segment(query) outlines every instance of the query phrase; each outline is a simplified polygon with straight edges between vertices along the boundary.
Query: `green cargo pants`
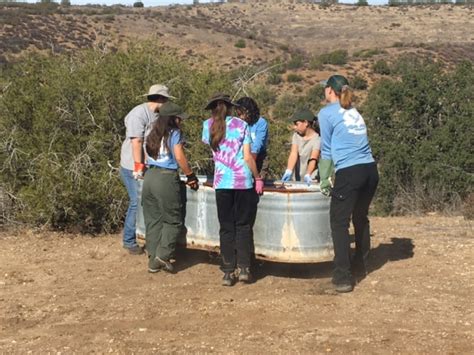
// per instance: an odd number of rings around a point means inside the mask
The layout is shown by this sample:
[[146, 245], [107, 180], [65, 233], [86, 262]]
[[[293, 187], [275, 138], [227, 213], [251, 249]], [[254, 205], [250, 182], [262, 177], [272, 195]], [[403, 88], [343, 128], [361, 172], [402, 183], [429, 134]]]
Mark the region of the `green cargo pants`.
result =
[[146, 247], [149, 257], [154, 259], [157, 256], [164, 260], [168, 260], [174, 257], [177, 239], [182, 232], [184, 227], [183, 222], [183, 205], [180, 190], [180, 180], [176, 170], [172, 170], [159, 168], [153, 168], [146, 171], [143, 185], [142, 200], [144, 219], [146, 227]]

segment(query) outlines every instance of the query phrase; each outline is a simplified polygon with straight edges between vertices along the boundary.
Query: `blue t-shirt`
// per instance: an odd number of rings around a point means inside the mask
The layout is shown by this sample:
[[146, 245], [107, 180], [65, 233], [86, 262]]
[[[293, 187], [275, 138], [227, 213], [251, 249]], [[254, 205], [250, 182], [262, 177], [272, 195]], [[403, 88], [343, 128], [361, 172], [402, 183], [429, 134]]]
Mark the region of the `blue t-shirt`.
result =
[[[213, 184], [215, 189], [249, 189], [253, 187], [252, 173], [245, 161], [243, 155], [243, 144], [251, 144], [251, 139], [248, 124], [244, 121], [236, 117], [226, 116], [226, 130], [225, 137], [221, 140], [218, 151], [212, 151], [215, 164], [214, 175], [214, 180]], [[203, 123], [202, 140], [205, 144], [210, 144], [210, 129], [214, 121], [212, 117]]]
[[333, 161], [336, 170], [360, 164], [364, 164], [374, 162], [367, 135], [367, 129], [364, 121], [361, 115], [355, 108], [345, 109], [341, 107], [339, 101], [329, 104], [320, 110], [318, 117], [321, 133], [321, 155], [322, 159]]
[[172, 130], [168, 139], [169, 152], [166, 148], [162, 140], [160, 150], [158, 156], [154, 158], [148, 155], [147, 158], [147, 164], [151, 166], [157, 166], [168, 169], [176, 170], [178, 169], [178, 165], [174, 156], [174, 146], [177, 144], [182, 144], [183, 140], [182, 139], [181, 132], [178, 130]]
[[260, 117], [254, 124], [249, 126], [250, 130], [250, 134], [252, 139], [251, 148], [251, 153], [259, 155], [264, 153], [265, 155], [268, 141], [268, 124], [264, 117]]

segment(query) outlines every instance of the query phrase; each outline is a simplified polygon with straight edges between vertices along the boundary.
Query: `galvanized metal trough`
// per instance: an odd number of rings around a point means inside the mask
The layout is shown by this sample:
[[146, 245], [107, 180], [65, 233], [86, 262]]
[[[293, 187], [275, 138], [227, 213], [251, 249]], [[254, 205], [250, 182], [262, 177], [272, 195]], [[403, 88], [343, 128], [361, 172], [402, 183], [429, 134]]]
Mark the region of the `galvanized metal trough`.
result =
[[[330, 199], [320, 193], [319, 184], [314, 184], [308, 188], [304, 183], [294, 182], [282, 184], [277, 182], [266, 182], [264, 193], [260, 198], [256, 220], [254, 227], [254, 250], [257, 258], [274, 261], [292, 263], [311, 263], [331, 260], [333, 255], [333, 246], [330, 232], [329, 215], [329, 207]], [[219, 251], [219, 225], [215, 200], [215, 192], [212, 187], [212, 181], [200, 175], [200, 188], [196, 192], [186, 187], [186, 210], [185, 225], [187, 230], [179, 242], [190, 248]], [[145, 235], [145, 226], [141, 204], [139, 203], [137, 219], [137, 234]]]

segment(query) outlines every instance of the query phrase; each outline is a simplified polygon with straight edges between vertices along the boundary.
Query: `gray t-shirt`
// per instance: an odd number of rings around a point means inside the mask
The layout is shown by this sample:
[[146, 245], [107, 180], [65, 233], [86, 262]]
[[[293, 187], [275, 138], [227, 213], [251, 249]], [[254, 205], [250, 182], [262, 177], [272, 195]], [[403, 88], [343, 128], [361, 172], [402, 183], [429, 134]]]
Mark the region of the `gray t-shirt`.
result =
[[[312, 151], [320, 150], [320, 138], [317, 133], [312, 137], [308, 140], [306, 140], [298, 134], [294, 132], [292, 139], [292, 144], [296, 144], [298, 147], [298, 160], [295, 169], [295, 178], [297, 181], [301, 181], [306, 173], [308, 162], [311, 156]], [[313, 180], [316, 175], [317, 171], [315, 170], [311, 175]]]
[[145, 138], [148, 134], [150, 132], [152, 123], [158, 118], [158, 114], [150, 110], [147, 103], [143, 103], [132, 109], [126, 116], [124, 120], [126, 131], [126, 136], [121, 148], [121, 152], [120, 165], [126, 169], [133, 170], [134, 166], [134, 162], [132, 150], [131, 138]]

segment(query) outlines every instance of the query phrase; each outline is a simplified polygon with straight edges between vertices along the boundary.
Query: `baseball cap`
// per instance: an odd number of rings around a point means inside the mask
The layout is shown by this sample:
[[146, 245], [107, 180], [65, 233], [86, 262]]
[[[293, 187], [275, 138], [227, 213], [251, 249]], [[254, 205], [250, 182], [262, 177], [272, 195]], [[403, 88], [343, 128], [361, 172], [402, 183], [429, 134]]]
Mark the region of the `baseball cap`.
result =
[[313, 121], [315, 117], [313, 113], [308, 109], [306, 108], [302, 108], [295, 112], [289, 119], [290, 122], [301, 121], [306, 121], [313, 122]]
[[340, 93], [345, 85], [349, 86], [349, 82], [348, 81], [344, 76], [340, 75], [332, 75], [328, 80], [324, 80], [320, 82], [320, 84], [326, 87], [331, 87], [335, 92]]
[[165, 85], [159, 84], [155, 84], [150, 87], [148, 93], [147, 93], [142, 96], [148, 96], [146, 97], [155, 96], [163, 96], [163, 97], [175, 99], [175, 97], [171, 96], [169, 93], [169, 89]]
[[160, 116], [175, 116], [184, 119], [186, 119], [190, 116], [186, 113], [185, 113], [183, 108], [176, 104], [170, 101], [169, 101], [165, 103], [160, 107], [159, 112]]

